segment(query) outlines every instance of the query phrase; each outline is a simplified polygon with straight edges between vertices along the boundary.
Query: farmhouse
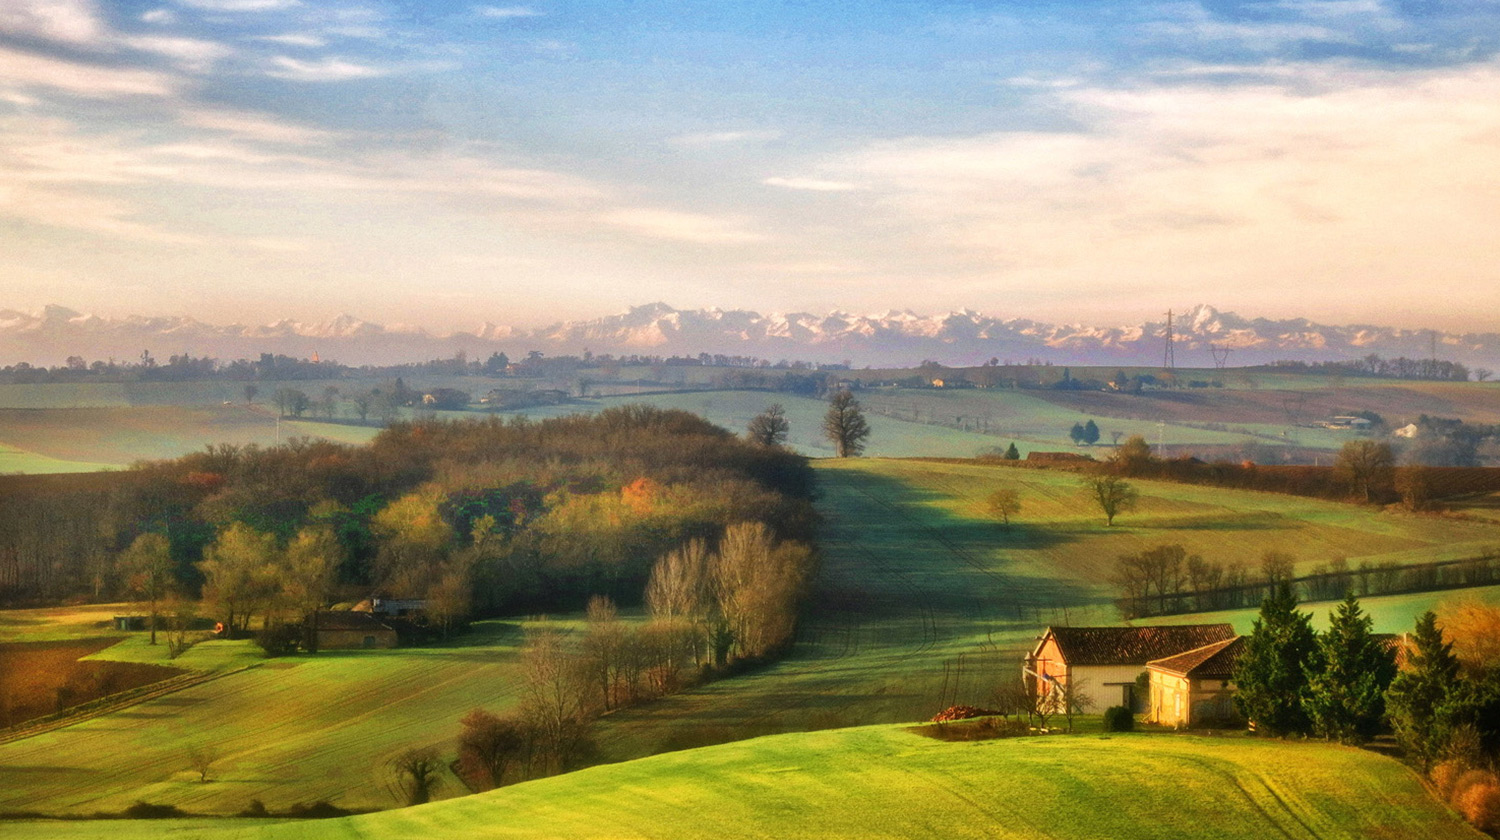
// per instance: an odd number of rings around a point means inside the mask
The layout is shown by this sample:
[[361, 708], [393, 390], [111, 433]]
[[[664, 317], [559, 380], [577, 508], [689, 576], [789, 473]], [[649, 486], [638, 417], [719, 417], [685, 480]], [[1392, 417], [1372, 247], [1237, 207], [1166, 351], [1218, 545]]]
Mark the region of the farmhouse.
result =
[[399, 643], [396, 630], [366, 612], [333, 611], [319, 614], [317, 621], [317, 640], [319, 650], [393, 648]]
[[1149, 627], [1048, 627], [1024, 663], [1023, 678], [1033, 694], [1076, 692], [1074, 699], [1083, 714], [1101, 713], [1105, 708], [1119, 705], [1134, 708], [1138, 699], [1135, 695], [1136, 678], [1146, 670], [1148, 662], [1172, 656], [1213, 643], [1235, 639], [1231, 624], [1224, 623]]
[[1146, 721], [1181, 727], [1239, 722], [1240, 717], [1233, 701], [1235, 690], [1232, 680], [1235, 666], [1245, 646], [1244, 636], [1219, 641], [1172, 656], [1151, 661], [1147, 665], [1150, 686]]

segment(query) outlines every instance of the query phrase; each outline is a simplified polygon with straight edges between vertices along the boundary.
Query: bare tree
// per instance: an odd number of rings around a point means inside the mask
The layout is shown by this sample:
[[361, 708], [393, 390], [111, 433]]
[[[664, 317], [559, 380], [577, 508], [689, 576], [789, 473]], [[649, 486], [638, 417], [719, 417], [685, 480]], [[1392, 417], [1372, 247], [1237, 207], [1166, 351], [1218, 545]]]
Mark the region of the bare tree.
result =
[[546, 772], [559, 772], [571, 762], [585, 742], [590, 709], [586, 699], [590, 693], [590, 681], [580, 662], [564, 645], [562, 632], [544, 623], [529, 632], [521, 657], [525, 681], [521, 715], [535, 730], [538, 751]]
[[615, 603], [606, 596], [593, 596], [587, 605], [587, 625], [582, 642], [583, 653], [586, 665], [599, 691], [600, 701], [606, 711], [613, 709], [627, 698], [622, 698], [621, 674], [627, 638], [626, 628], [620, 623]]
[[433, 748], [409, 748], [390, 760], [388, 765], [394, 778], [395, 791], [399, 799], [409, 806], [424, 804], [430, 801], [433, 792], [440, 786], [443, 763]]
[[662, 556], [652, 568], [645, 595], [646, 603], [653, 616], [666, 619], [697, 619], [703, 616], [709, 600], [709, 553], [706, 541], [695, 538]]
[[510, 770], [523, 764], [529, 741], [525, 727], [515, 719], [501, 717], [485, 710], [476, 708], [462, 719], [461, 724], [463, 728], [459, 738], [458, 770], [472, 787], [482, 791], [501, 786]]
[[747, 436], [751, 441], [764, 446], [778, 446], [786, 442], [789, 432], [789, 425], [783, 406], [778, 403], [773, 403], [751, 420], [747, 428]]
[[849, 390], [839, 390], [829, 398], [829, 408], [824, 417], [823, 429], [826, 436], [834, 445], [839, 458], [857, 456], [862, 452], [870, 433], [870, 429], [857, 400]]
[[1366, 502], [1374, 501], [1377, 493], [1391, 488], [1394, 472], [1394, 454], [1389, 444], [1368, 440], [1354, 440], [1346, 442], [1340, 451], [1334, 464], [1336, 474], [1349, 485], [1352, 492], [1362, 496]]

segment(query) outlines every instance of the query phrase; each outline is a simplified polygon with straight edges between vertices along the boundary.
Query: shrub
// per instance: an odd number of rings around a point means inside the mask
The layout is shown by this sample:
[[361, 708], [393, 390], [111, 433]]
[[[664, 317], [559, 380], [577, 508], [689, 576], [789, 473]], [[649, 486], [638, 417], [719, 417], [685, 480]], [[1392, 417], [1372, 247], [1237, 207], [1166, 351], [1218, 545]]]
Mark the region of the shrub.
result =
[[1465, 773], [1467, 767], [1464, 763], [1454, 760], [1447, 760], [1434, 765], [1429, 775], [1440, 798], [1446, 802], [1452, 802], [1459, 778]]
[[1107, 709], [1104, 714], [1103, 722], [1105, 732], [1128, 732], [1134, 729], [1134, 720], [1132, 711], [1126, 706], [1115, 706]]
[[301, 643], [302, 632], [299, 625], [287, 624], [278, 624], [265, 627], [256, 634], [255, 641], [268, 657], [274, 657], [293, 654], [297, 652]]
[[1461, 790], [1454, 802], [1455, 806], [1468, 822], [1481, 831], [1492, 832], [1500, 828], [1500, 785], [1491, 774], [1487, 780], [1472, 784]]
[[174, 805], [166, 804], [153, 804], [142, 801], [138, 801], [123, 811], [125, 817], [132, 819], [157, 819], [176, 818], [186, 815]]

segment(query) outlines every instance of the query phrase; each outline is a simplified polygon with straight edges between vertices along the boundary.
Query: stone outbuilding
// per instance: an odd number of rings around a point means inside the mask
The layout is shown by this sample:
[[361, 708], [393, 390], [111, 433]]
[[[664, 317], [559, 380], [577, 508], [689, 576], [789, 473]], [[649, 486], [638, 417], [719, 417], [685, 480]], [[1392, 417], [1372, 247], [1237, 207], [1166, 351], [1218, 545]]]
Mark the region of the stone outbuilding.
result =
[[1081, 714], [1097, 714], [1110, 707], [1123, 706], [1134, 709], [1146, 699], [1136, 697], [1136, 679], [1147, 670], [1147, 662], [1172, 656], [1210, 644], [1235, 639], [1235, 632], [1229, 623], [1138, 627], [1048, 627], [1024, 663], [1023, 678], [1034, 696], [1044, 692], [1062, 694], [1073, 688]]
[[397, 647], [399, 641], [397, 631], [368, 612], [333, 611], [320, 613], [317, 618], [318, 650], [357, 649], [384, 649]]
[[1246, 637], [1236, 637], [1219, 641], [1172, 656], [1151, 661], [1146, 665], [1149, 676], [1149, 699], [1145, 719], [1150, 722], [1180, 727], [1231, 725], [1244, 722], [1234, 702], [1235, 687], [1233, 681], [1235, 667], [1245, 648]]

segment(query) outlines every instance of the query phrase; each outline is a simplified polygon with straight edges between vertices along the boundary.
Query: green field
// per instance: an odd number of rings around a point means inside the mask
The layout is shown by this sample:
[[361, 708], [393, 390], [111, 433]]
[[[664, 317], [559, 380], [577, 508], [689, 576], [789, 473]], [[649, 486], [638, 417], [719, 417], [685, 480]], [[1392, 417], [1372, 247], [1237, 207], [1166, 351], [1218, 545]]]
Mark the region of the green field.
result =
[[[457, 800], [390, 812], [312, 823], [111, 822], [104, 833], [115, 840], [162, 837], [253, 838], [641, 838], [726, 840], [736, 838], [967, 838], [1155, 840], [1159, 838], [1335, 840], [1406, 840], [1483, 838], [1433, 799], [1411, 771], [1387, 757], [1331, 745], [1151, 734], [1028, 738], [949, 744], [893, 727], [868, 728], [772, 737], [596, 768]], [[7, 825], [7, 838], [74, 838], [98, 836], [105, 823], [22, 823]]]
[[0, 409], [0, 472], [48, 473], [90, 471], [127, 466], [136, 461], [173, 458], [220, 443], [271, 445], [298, 436], [320, 437], [347, 443], [360, 443], [370, 440], [379, 430], [370, 427], [278, 419], [265, 406], [223, 405], [193, 406], [149, 405], [106, 408]]
[[[458, 645], [385, 651], [322, 652], [316, 656], [265, 661], [249, 641], [202, 641], [174, 664], [195, 669], [224, 671], [250, 664], [256, 666], [117, 712], [0, 746], [0, 765], [7, 780], [0, 787], [0, 811], [33, 810], [51, 814], [120, 811], [139, 799], [169, 803], [200, 813], [234, 814], [257, 798], [273, 809], [324, 799], [352, 809], [388, 808], [397, 803], [386, 787], [385, 762], [404, 749], [432, 745], [448, 749], [460, 717], [476, 706], [500, 710], [514, 702], [520, 625], [510, 622], [482, 622]], [[164, 659], [164, 645], [151, 649], [139, 635], [96, 657], [146, 661]], [[211, 784], [198, 783], [187, 750], [204, 745], [220, 753]], [[465, 792], [453, 776], [446, 777], [445, 796]]]

